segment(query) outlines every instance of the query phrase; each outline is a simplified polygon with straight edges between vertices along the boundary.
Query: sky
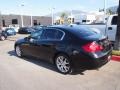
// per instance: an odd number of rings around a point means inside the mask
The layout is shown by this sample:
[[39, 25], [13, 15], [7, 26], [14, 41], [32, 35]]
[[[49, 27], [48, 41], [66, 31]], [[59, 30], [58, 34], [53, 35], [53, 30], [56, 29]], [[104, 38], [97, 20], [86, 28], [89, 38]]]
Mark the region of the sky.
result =
[[[68, 10], [75, 10], [90, 11], [98, 11], [100, 7], [101, 9], [104, 8], [104, 0], [0, 0], [0, 12], [3, 14], [20, 14], [27, 15], [40, 16], [49, 15], [52, 11], [53, 7], [54, 9], [54, 13], [63, 11]], [[106, 7], [109, 7], [118, 5], [119, 0], [106, 0]]]

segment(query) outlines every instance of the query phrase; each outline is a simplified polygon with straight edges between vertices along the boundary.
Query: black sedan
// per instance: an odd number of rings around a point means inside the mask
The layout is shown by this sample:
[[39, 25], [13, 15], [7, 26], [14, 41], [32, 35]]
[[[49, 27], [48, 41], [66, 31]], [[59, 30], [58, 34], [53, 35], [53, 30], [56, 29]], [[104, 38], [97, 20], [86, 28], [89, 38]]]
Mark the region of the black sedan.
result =
[[7, 38], [7, 33], [4, 31], [0, 30], [0, 40], [3, 41]]
[[31, 27], [35, 30], [38, 30], [46, 27], [48, 27], [43, 25], [40, 25], [36, 26]]
[[26, 55], [36, 57], [50, 62], [56, 65], [58, 71], [64, 74], [66, 74], [71, 73], [74, 69], [79, 68], [89, 68], [87, 67], [94, 68], [98, 68], [105, 64], [111, 59], [111, 55], [112, 47], [108, 39], [102, 35], [89, 28], [83, 27], [73, 26], [69, 26], [69, 25], [67, 26], [55, 26], [47, 27], [43, 29], [38, 30], [30, 35], [30, 36], [20, 40], [16, 41], [15, 45], [15, 49], [17, 56], [21, 57]]
[[35, 31], [33, 28], [29, 27], [21, 27], [18, 31], [19, 34], [30, 34]]

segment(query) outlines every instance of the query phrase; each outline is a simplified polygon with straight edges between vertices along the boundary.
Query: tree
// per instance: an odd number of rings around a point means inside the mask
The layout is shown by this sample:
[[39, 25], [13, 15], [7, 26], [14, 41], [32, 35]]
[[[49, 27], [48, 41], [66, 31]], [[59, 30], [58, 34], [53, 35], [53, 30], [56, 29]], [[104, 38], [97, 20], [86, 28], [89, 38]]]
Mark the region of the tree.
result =
[[60, 17], [61, 17], [61, 21], [62, 19], [64, 24], [65, 23], [67, 19], [68, 15], [64, 12], [63, 12]]
[[67, 16], [68, 15], [64, 12], [61, 14], [61, 18], [66, 18]]
[[107, 12], [108, 15], [112, 15], [113, 13], [111, 9], [108, 9]]
[[118, 14], [117, 29], [116, 35], [116, 39], [114, 48], [115, 50], [119, 50], [120, 52], [120, 0], [119, 1]]

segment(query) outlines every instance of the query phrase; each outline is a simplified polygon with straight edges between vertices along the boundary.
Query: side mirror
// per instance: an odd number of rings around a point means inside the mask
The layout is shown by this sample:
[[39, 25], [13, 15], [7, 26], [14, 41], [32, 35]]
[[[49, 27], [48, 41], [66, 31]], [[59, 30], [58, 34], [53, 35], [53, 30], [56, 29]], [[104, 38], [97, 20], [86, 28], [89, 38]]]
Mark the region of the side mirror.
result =
[[25, 36], [25, 40], [31, 43], [35, 43], [34, 42], [35, 39], [30, 36], [26, 37]]
[[23, 38], [28, 41], [28, 39], [29, 41], [31, 37], [30, 36]]

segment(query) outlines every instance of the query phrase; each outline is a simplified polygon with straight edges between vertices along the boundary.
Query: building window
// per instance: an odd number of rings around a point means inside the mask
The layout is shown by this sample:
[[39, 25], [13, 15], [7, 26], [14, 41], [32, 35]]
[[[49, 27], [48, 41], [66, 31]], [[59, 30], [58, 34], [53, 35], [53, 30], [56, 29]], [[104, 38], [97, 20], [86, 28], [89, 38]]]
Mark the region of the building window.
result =
[[16, 19], [12, 19], [12, 24], [18, 24], [18, 20]]
[[37, 20], [34, 20], [34, 26], [37, 25]]
[[82, 20], [83, 23], [87, 22], [85, 21], [87, 20]]

